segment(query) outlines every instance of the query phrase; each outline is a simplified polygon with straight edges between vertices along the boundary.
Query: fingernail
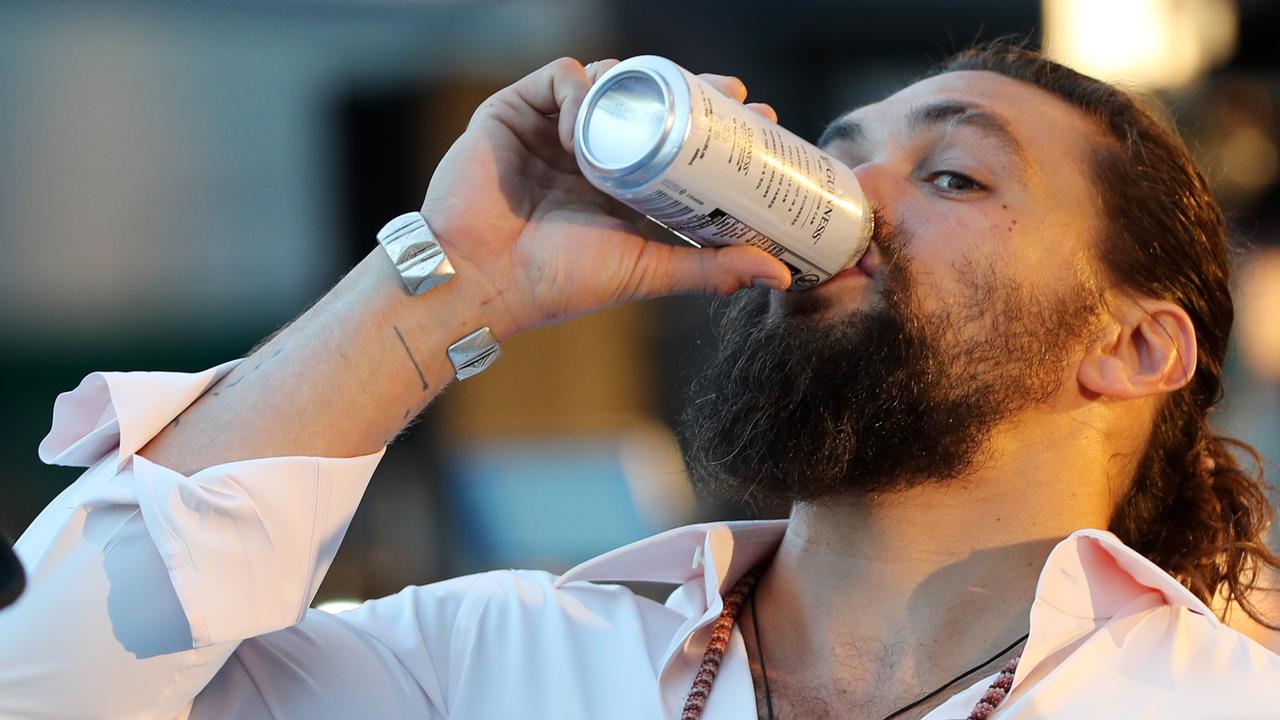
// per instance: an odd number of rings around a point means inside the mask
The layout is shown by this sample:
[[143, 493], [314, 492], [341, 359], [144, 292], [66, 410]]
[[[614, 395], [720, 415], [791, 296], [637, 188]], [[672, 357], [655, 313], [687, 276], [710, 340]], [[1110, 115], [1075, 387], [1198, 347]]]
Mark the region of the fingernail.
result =
[[755, 277], [752, 281], [752, 288], [766, 288], [772, 290], [782, 290], [782, 283], [775, 278], [767, 277]]

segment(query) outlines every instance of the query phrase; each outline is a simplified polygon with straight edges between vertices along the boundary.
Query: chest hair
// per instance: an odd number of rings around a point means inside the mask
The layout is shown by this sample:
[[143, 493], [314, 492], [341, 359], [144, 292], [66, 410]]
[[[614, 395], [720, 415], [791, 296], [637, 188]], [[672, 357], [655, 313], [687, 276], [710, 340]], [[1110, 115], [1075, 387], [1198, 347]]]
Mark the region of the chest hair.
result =
[[[924, 695], [926, 691], [907, 693], [879, 690], [864, 683], [841, 683], [835, 686], [825, 686], [787, 678], [778, 678], [770, 674], [769, 687], [774, 720], [880, 720]], [[951, 695], [964, 689], [966, 684], [958, 684], [936, 697], [905, 713], [895, 716], [893, 720], [918, 720], [946, 701]], [[769, 706], [758, 667], [752, 667], [758, 717], [762, 720], [768, 720]]]
[[[925, 696], [935, 688], [918, 686], [906, 643], [866, 639], [835, 643], [830, 666], [819, 681], [810, 676], [792, 675], [769, 671], [767, 699], [758, 653], [751, 653], [750, 662], [759, 720], [768, 720], [770, 698], [772, 702], [773, 720], [881, 720]], [[975, 669], [937, 695], [906, 712], [894, 716], [893, 720], [918, 720], [1004, 663], [1018, 651], [1010, 650], [1001, 657]]]

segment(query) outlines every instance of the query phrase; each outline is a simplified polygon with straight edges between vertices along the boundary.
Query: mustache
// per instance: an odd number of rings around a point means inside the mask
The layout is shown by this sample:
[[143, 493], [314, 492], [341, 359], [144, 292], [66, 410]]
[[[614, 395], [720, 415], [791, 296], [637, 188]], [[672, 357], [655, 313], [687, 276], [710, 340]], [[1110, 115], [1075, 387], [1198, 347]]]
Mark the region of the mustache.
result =
[[915, 278], [912, 261], [907, 251], [912, 238], [903, 224], [896, 219], [890, 219], [884, 207], [872, 204], [872, 232], [869, 245], [874, 245], [880, 256], [880, 265], [875, 281], [888, 304], [900, 311], [904, 311], [913, 304], [915, 292]]
[[903, 226], [898, 220], [891, 220], [883, 206], [877, 205], [871, 205], [872, 231], [869, 242], [879, 249], [886, 267], [906, 264], [905, 248], [909, 239]]

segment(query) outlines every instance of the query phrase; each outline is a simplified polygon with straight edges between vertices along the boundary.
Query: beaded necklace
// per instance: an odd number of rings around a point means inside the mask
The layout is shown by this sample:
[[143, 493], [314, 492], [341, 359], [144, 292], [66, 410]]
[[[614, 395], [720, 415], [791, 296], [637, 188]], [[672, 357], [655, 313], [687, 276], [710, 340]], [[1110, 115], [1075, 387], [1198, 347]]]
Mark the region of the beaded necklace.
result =
[[[750, 599], [754, 605], [753, 593], [762, 571], [758, 568], [743, 576], [723, 600], [723, 609], [714, 623], [708, 645], [682, 711], [681, 720], [700, 720], [729, 642], [733, 627], [744, 604]], [[1010, 691], [1020, 655], [1006, 664], [965, 720], [987, 720]], [[895, 717], [923, 703], [973, 672], [976, 667], [920, 699], [889, 715], [885, 720]], [[773, 720], [772, 700], [768, 693], [767, 674], [764, 678], [769, 720]], [[1025, 636], [995, 656], [1003, 655], [1023, 640]], [[757, 623], [756, 629], [758, 645], [759, 627]], [[991, 662], [994, 658], [977, 667], [979, 668]]]

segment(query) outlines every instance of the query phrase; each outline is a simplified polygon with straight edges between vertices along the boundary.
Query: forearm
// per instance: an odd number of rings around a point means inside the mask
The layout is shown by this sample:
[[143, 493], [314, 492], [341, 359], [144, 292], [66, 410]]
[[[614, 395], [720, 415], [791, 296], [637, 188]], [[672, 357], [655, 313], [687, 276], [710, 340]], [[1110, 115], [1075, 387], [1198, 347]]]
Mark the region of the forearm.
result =
[[[449, 344], [490, 321], [484, 311], [493, 299], [481, 285], [469, 283], [465, 273], [417, 298], [407, 293], [393, 265], [378, 247], [309, 311], [253, 354], [182, 413], [138, 453], [153, 462], [186, 474], [221, 463], [262, 457], [299, 455], [308, 456], [348, 457], [373, 453], [384, 446], [452, 380], [454, 372], [445, 352]], [[494, 327], [501, 339], [506, 330]]]

